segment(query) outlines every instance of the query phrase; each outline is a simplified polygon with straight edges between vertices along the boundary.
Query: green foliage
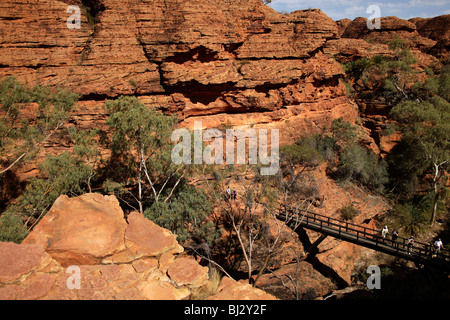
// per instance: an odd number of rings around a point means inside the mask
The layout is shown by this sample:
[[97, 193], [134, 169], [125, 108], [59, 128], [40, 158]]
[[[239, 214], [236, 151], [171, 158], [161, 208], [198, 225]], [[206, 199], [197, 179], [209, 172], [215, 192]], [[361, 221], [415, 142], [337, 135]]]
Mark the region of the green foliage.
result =
[[393, 211], [394, 223], [398, 229], [402, 229], [404, 234], [411, 235], [416, 235], [421, 233], [427, 230], [427, 222], [429, 222], [432, 203], [432, 199], [427, 195], [423, 196], [416, 196], [408, 201], [396, 204]]
[[198, 243], [206, 241], [211, 247], [217, 240], [218, 235], [213, 224], [206, 219], [212, 211], [210, 203], [204, 194], [193, 187], [185, 185], [184, 176], [190, 172], [184, 165], [174, 165], [171, 160], [171, 153], [173, 144], [170, 138], [176, 123], [176, 118], [166, 116], [160, 112], [147, 107], [134, 97], [122, 97], [113, 101], [107, 101], [106, 109], [110, 114], [106, 122], [113, 134], [108, 146], [113, 151], [103, 188], [108, 192], [112, 192], [128, 205], [134, 208], [133, 203], [138, 203], [139, 209], [147, 218], [177, 234], [178, 240], [184, 243], [194, 242]]
[[363, 75], [373, 63], [372, 62], [369, 58], [361, 58], [361, 59], [350, 61], [343, 65], [343, 68], [347, 75], [357, 79], [361, 78]]
[[[29, 87], [20, 83], [13, 77], [7, 77], [0, 82], [0, 106], [2, 114], [0, 121], [0, 153], [4, 166], [0, 178], [4, 177], [3, 173], [21, 164], [34, 158], [46, 141], [66, 123], [78, 99], [78, 95], [70, 91], [42, 86]], [[82, 185], [87, 169], [80, 159], [67, 154], [47, 158], [39, 167], [40, 177], [33, 177], [28, 183], [24, 192], [1, 214], [1, 237], [18, 243], [26, 234], [28, 225], [32, 225], [44, 215], [50, 206], [59, 195], [70, 192], [75, 193], [82, 192]]]
[[438, 95], [445, 99], [446, 101], [450, 102], [450, 65], [447, 65], [442, 68], [438, 83]]
[[335, 157], [337, 148], [336, 141], [332, 136], [328, 135], [314, 134], [314, 135], [302, 137], [301, 139], [294, 144], [282, 146], [280, 148], [280, 153], [282, 161], [286, 161], [294, 165], [302, 165], [308, 167], [313, 167], [318, 165]]
[[332, 124], [331, 129], [332, 134], [337, 146], [342, 150], [347, 146], [356, 142], [359, 136], [359, 129], [355, 126], [350, 123], [351, 122], [345, 121], [341, 116], [340, 118], [333, 120]]
[[[139, 150], [143, 149], [145, 155], [151, 154], [152, 156], [160, 158], [154, 158], [153, 164], [155, 169], [158, 168], [158, 161], [162, 157], [167, 157], [167, 151], [170, 148], [163, 148], [169, 139], [175, 123], [175, 119], [171, 117], [167, 117], [155, 110], [147, 107], [135, 97], [121, 97], [116, 100], [110, 100], [106, 102], [106, 111], [110, 114], [106, 123], [113, 133], [111, 148], [114, 152], [124, 153], [128, 154], [135, 150]], [[162, 154], [156, 154], [156, 150], [166, 152]]]
[[101, 134], [100, 130], [96, 129], [81, 131], [74, 128], [69, 128], [68, 130], [70, 137], [74, 144], [73, 151], [74, 156], [75, 156], [86, 165], [88, 172], [86, 172], [86, 185], [91, 193], [91, 181], [97, 173], [96, 172], [101, 162], [100, 146]]
[[[159, 201], [165, 190], [169, 188], [173, 191], [186, 173], [182, 165], [174, 165], [171, 160], [171, 153], [173, 144], [170, 138], [176, 123], [176, 118], [166, 116], [160, 112], [146, 106], [135, 97], [122, 97], [115, 100], [106, 101], [106, 109], [109, 114], [106, 123], [112, 133], [111, 140], [106, 144], [111, 151], [111, 157], [104, 173], [109, 180], [122, 184], [122, 186], [128, 185], [132, 187], [127, 189], [127, 193], [132, 197], [131, 201], [137, 203], [139, 212], [143, 212], [145, 207]], [[136, 209], [130, 202], [122, 198], [129, 206]], [[170, 192], [167, 197], [173, 196]], [[148, 197], [149, 193], [153, 196]]]
[[333, 159], [336, 155], [337, 149], [336, 139], [332, 136], [327, 134], [315, 134], [311, 136], [304, 137], [297, 143], [301, 146], [312, 149], [316, 151], [321, 155], [322, 159], [319, 157], [317, 157], [319, 160], [326, 161]]
[[161, 226], [170, 230], [178, 236], [177, 240], [185, 244], [190, 242], [199, 243], [206, 242], [211, 248], [218, 240], [220, 235], [211, 221], [208, 221], [208, 217], [212, 211], [212, 207], [204, 193], [188, 185], [184, 185], [168, 202], [159, 201], [154, 203], [144, 211], [144, 216]]
[[[419, 181], [425, 181], [426, 174], [431, 174], [432, 178], [430, 185], [425, 192], [434, 194], [434, 203], [430, 220], [431, 225], [434, 221], [438, 210], [437, 204], [445, 187], [445, 173], [450, 169], [450, 103], [442, 97], [435, 95], [426, 101], [405, 101], [400, 103], [392, 109], [390, 114], [393, 119], [396, 120], [403, 135], [402, 143], [396, 148], [388, 158], [393, 165], [392, 169], [399, 168], [403, 171], [404, 175], [392, 174], [392, 183], [395, 187], [407, 184], [410, 188], [406, 189], [407, 193], [399, 191], [399, 195], [410, 197], [418, 193]], [[411, 184], [415, 181], [415, 185]]]
[[[425, 102], [411, 101], [406, 101], [399, 104], [393, 108], [390, 114], [394, 120], [398, 122], [403, 135], [403, 141], [409, 153], [409, 157], [415, 159], [415, 163], [416, 173], [420, 175], [432, 169], [434, 165], [441, 164], [444, 171], [449, 167], [450, 157], [450, 103], [440, 97], [436, 96]], [[404, 158], [404, 162], [408, 162], [409, 158]]]
[[170, 159], [171, 145], [170, 137], [175, 125], [175, 118], [165, 116], [161, 113], [151, 108], [148, 108], [135, 97], [120, 97], [119, 99], [106, 102], [106, 110], [110, 114], [106, 122], [107, 125], [113, 133], [111, 142], [109, 147], [113, 153], [113, 159], [120, 159], [121, 165], [127, 168], [136, 175], [138, 169], [141, 161], [141, 154], [143, 154], [145, 163], [149, 173], [153, 175], [155, 179], [159, 176], [167, 173], [169, 169]]
[[[354, 182], [366, 187], [372, 191], [380, 193], [384, 191], [384, 187], [388, 181], [387, 163], [383, 160], [378, 159], [375, 153], [360, 146], [358, 143], [360, 136], [360, 129], [342, 118], [332, 121], [331, 134], [318, 134], [304, 137], [295, 144], [280, 147], [281, 163], [282, 169], [286, 167], [286, 162], [295, 165], [302, 165], [305, 167], [313, 167], [318, 165], [325, 161], [334, 160], [338, 157], [338, 161], [332, 177], [341, 182]], [[335, 161], [327, 163], [330, 166], [334, 166]]]
[[87, 180], [91, 172], [90, 167], [83, 163], [81, 159], [67, 153], [46, 158], [39, 166], [40, 177], [31, 178], [25, 190], [22, 195], [18, 197], [16, 203], [8, 207], [6, 213], [12, 213], [23, 216], [29, 222], [33, 224], [43, 217], [55, 200], [62, 194], [79, 195], [86, 192]]
[[[14, 165], [18, 159], [24, 161], [35, 156], [44, 142], [65, 123], [70, 115], [70, 113], [78, 99], [78, 95], [68, 90], [58, 89], [53, 91], [50, 87], [38, 86], [31, 88], [21, 84], [13, 77], [6, 77], [0, 84], [0, 104], [1, 110], [4, 116], [0, 117], [0, 156], [12, 159], [6, 162]], [[37, 108], [31, 119], [24, 117], [25, 106], [30, 103], [37, 103]]]
[[14, 242], [19, 244], [26, 237], [28, 233], [27, 229], [24, 224], [20, 217], [14, 214], [10, 213], [5, 213], [0, 216], [0, 242]]
[[355, 208], [354, 208], [353, 204], [349, 204], [339, 209], [340, 214], [343, 219], [347, 221], [347, 220], [351, 220], [360, 212]]
[[341, 182], [352, 181], [360, 183], [373, 191], [382, 192], [386, 183], [388, 182], [387, 165], [384, 160], [379, 161], [374, 153], [365, 149], [357, 144], [352, 144], [346, 148], [340, 156], [339, 163], [334, 176]]
[[439, 75], [430, 70], [425, 72], [429, 75], [424, 81], [418, 81], [412, 86], [410, 95], [412, 100], [421, 102], [430, 100], [434, 97], [438, 96], [444, 99], [448, 102], [450, 102], [450, 65], [447, 65], [441, 68]]
[[343, 68], [349, 78], [353, 80], [359, 86], [365, 86], [372, 92], [376, 91], [377, 93], [394, 102], [394, 103], [400, 99], [409, 98], [410, 91], [409, 84], [417, 81], [416, 73], [411, 66], [417, 62], [409, 49], [401, 38], [397, 37], [388, 45], [392, 51], [393, 57], [378, 55], [367, 58], [366, 57], [346, 63]]
[[301, 145], [297, 144], [287, 145], [280, 147], [280, 152], [281, 156], [291, 163], [296, 164], [301, 164], [307, 166], [315, 166], [323, 162], [323, 157], [318, 151], [311, 147], [304, 144]]

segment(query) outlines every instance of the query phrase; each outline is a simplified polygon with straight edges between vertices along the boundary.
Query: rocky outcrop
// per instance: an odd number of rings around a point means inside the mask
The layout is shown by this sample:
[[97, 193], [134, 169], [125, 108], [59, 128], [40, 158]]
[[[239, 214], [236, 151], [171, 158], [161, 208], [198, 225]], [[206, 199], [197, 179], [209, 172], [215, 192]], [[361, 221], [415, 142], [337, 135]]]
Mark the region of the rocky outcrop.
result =
[[325, 276], [314, 268], [313, 265], [305, 261], [300, 261], [285, 265], [271, 273], [266, 273], [260, 278], [258, 286], [265, 289], [268, 292], [284, 300], [312, 300], [321, 297], [338, 288], [338, 285], [329, 278]]
[[436, 43], [436, 41], [428, 37], [424, 37], [418, 33], [416, 25], [410, 21], [391, 16], [389, 17], [384, 17], [380, 18], [380, 29], [369, 29], [367, 26], [367, 18], [359, 17], [353, 20], [346, 28], [342, 35], [342, 38], [364, 39], [369, 42], [384, 43], [386, 44], [398, 37], [402, 39], [407, 46], [416, 48], [424, 52], [428, 52]]
[[416, 25], [418, 33], [422, 36], [436, 41], [436, 44], [428, 52], [443, 61], [449, 61], [449, 57], [448, 53], [450, 49], [450, 14], [446, 14], [448, 15], [444, 15], [432, 18], [425, 19], [417, 18], [408, 20], [412, 22]]
[[387, 44], [398, 37], [402, 39], [407, 46], [409, 47], [434, 56], [443, 62], [448, 61], [448, 57], [450, 33], [449, 21], [450, 15], [443, 15], [432, 18], [414, 18], [406, 20], [391, 16], [389, 17], [382, 17], [380, 20], [380, 29], [372, 29], [367, 28], [367, 19], [362, 17], [355, 18], [352, 22], [347, 19], [337, 21], [341, 38], [356, 39], [363, 39], [368, 43]]
[[208, 267], [201, 266], [194, 258], [183, 253], [183, 249], [176, 240], [176, 236], [169, 231], [158, 226], [136, 211], [129, 214], [126, 220], [115, 197], [96, 194], [86, 194], [75, 198], [59, 197], [47, 214], [21, 244], [9, 243], [0, 243], [0, 299], [80, 299], [84, 300], [101, 299], [129, 299], [170, 300], [189, 299], [201, 291], [205, 297], [213, 299], [275, 299], [271, 295], [229, 278], [223, 278], [217, 290], [209, 291], [204, 288], [212, 288]]

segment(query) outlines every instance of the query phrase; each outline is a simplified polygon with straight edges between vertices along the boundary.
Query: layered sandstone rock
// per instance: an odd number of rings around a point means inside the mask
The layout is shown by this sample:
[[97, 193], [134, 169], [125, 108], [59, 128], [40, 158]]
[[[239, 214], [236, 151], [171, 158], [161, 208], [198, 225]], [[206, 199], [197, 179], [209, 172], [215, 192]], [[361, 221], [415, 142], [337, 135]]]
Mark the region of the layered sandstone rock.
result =
[[[344, 74], [338, 63], [320, 53], [327, 40], [339, 38], [337, 24], [318, 9], [296, 11], [289, 15], [283, 15], [262, 4], [260, 0], [226, 2], [214, 0], [127, 1], [109, 0], [89, 1], [89, 8], [78, 1], [73, 2], [82, 8], [81, 29], [68, 29], [66, 25], [68, 4], [57, 1], [40, 1], [35, 3], [23, 0], [3, 2], [0, 6], [0, 28], [6, 31], [0, 35], [0, 77], [15, 75], [19, 80], [34, 84], [42, 84], [69, 88], [82, 95], [82, 100], [95, 100], [101, 103], [107, 98], [114, 98], [120, 95], [137, 95], [150, 107], [157, 107], [168, 113], [176, 114], [190, 126], [190, 120], [197, 117], [210, 128], [223, 123], [239, 126], [276, 124], [280, 129], [287, 130], [295, 126], [290, 132], [285, 132], [283, 136], [322, 128], [339, 115], [352, 121], [356, 116], [355, 110], [345, 97], [345, 88], [339, 80]], [[90, 116], [78, 111], [72, 117], [84, 122]], [[101, 126], [101, 119], [95, 119], [89, 126]], [[96, 112], [105, 113], [100, 107]]]
[[421, 36], [417, 31], [416, 25], [410, 21], [391, 16], [389, 17], [384, 17], [380, 18], [380, 29], [369, 29], [367, 26], [367, 18], [359, 17], [355, 19], [347, 26], [342, 34], [342, 38], [364, 39], [369, 42], [384, 43], [388, 43], [398, 37], [402, 39], [408, 46], [416, 48], [424, 52], [428, 52], [436, 43], [436, 41], [430, 38]]
[[443, 15], [432, 18], [414, 18], [406, 20], [391, 16], [389, 17], [382, 17], [380, 20], [380, 29], [369, 29], [367, 26], [367, 19], [362, 17], [355, 18], [352, 22], [347, 19], [337, 21], [341, 38], [362, 39], [370, 43], [386, 44], [397, 38], [401, 38], [408, 47], [417, 49], [424, 53], [432, 55], [444, 62], [448, 60], [450, 29], [449, 25], [450, 15]]
[[444, 15], [432, 18], [424, 19], [416, 19], [412, 21], [416, 25], [418, 32], [421, 36], [429, 38], [436, 41], [436, 43], [429, 51], [429, 53], [439, 58], [443, 61], [449, 61], [449, 57], [448, 53], [450, 49], [450, 14], [446, 14], [448, 15]]
[[[84, 300], [101, 299], [132, 299], [171, 300], [188, 299], [198, 291], [210, 285], [209, 272], [208, 268], [202, 266], [193, 258], [184, 254], [174, 235], [167, 230], [159, 227], [136, 212], [131, 213], [126, 221], [115, 197], [96, 194], [86, 194], [77, 198], [60, 197], [43, 219], [21, 244], [9, 243], [0, 243], [0, 299], [80, 299]], [[218, 291], [208, 293], [213, 298], [226, 297], [232, 299], [274, 299], [274, 297], [258, 289], [224, 278]], [[74, 278], [78, 275], [79, 282]]]
[[[42, 84], [69, 88], [81, 95], [81, 100], [68, 125], [83, 129], [104, 127], [104, 101], [122, 95], [136, 95], [147, 105], [178, 116], [182, 126], [190, 127], [200, 119], [205, 127], [235, 126], [280, 129], [280, 143], [291, 143], [306, 133], [319, 132], [339, 116], [353, 122], [358, 116], [358, 109], [347, 97], [343, 81], [344, 73], [339, 63], [377, 54], [389, 54], [386, 43], [398, 36], [406, 38], [413, 47], [426, 51], [440, 43], [431, 30], [407, 21], [391, 17], [382, 19], [384, 30], [368, 32], [365, 19], [336, 23], [319, 10], [300, 10], [287, 15], [277, 13], [257, 0], [220, 1], [216, 0], [131, 0], [126, 2], [115, 0], [72, 1], [82, 8], [81, 29], [68, 29], [66, 25], [68, 2], [47, 0], [10, 0], [0, 2], [0, 78], [10, 75], [30, 84]], [[41, 291], [29, 296], [40, 298], [186, 298], [207, 279], [204, 269], [183, 257], [174, 236], [133, 212], [126, 220], [121, 219], [116, 199], [90, 195], [83, 198], [83, 203], [74, 204], [74, 200], [63, 196], [22, 245], [25, 250], [36, 250], [35, 243], [46, 249], [44, 253], [19, 273], [18, 278], [12, 275], [0, 284], [0, 291], [6, 298], [23, 298], [42, 281], [41, 277], [51, 277]], [[339, 208], [353, 201], [356, 207], [364, 212], [359, 222], [372, 219], [385, 204], [375, 204], [367, 195], [353, 191], [348, 195], [326, 179], [322, 189], [327, 199], [320, 212], [336, 216]], [[359, 252], [357, 247], [328, 239], [320, 245], [317, 260], [335, 270], [336, 276], [349, 284], [354, 258]], [[86, 281], [82, 291], [67, 290], [65, 268], [71, 264], [80, 264]], [[58, 134], [45, 147], [47, 153], [59, 153], [67, 148]], [[319, 284], [316, 294], [321, 294], [336, 285], [325, 277], [313, 275]], [[231, 291], [245, 296], [256, 297], [238, 282]], [[10, 248], [4, 258], [27, 266]], [[22, 178], [33, 176], [36, 164], [17, 173]], [[283, 253], [283, 263], [293, 259], [287, 248]], [[193, 268], [184, 275], [180, 266], [185, 264]], [[301, 248], [297, 239], [291, 242], [293, 249]], [[223, 285], [218, 294], [230, 296]], [[363, 110], [379, 110], [366, 103]], [[312, 242], [318, 235], [311, 232], [309, 236]], [[312, 269], [306, 263], [304, 269]]]

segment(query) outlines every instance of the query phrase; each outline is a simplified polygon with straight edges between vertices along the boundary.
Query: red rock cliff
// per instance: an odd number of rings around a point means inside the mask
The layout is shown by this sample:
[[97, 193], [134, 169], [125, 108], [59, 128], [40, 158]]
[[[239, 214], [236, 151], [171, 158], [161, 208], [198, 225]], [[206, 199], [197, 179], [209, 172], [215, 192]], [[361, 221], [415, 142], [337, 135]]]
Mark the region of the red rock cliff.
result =
[[353, 121], [357, 112], [345, 97], [345, 89], [340, 80], [344, 73], [337, 62], [322, 53], [322, 49], [327, 40], [339, 38], [337, 24], [318, 9], [297, 11], [288, 15], [279, 14], [258, 0], [219, 1], [215, 0], [172, 0], [164, 1], [132, 0], [128, 1], [108, 0], [92, 0], [74, 1], [81, 9], [81, 29], [68, 29], [66, 23], [71, 14], [67, 13], [68, 3], [62, 1], [12, 0], [0, 4], [0, 72], [0, 77], [14, 75], [22, 81], [69, 88], [82, 95], [78, 113], [73, 117], [79, 126], [98, 126], [102, 118], [104, 100], [122, 95], [137, 95], [147, 104], [178, 115], [185, 125], [191, 126], [194, 119], [204, 120], [204, 126], [216, 127], [223, 123], [234, 125], [263, 125], [276, 126], [282, 129], [281, 140], [286, 141], [307, 131], [317, 130], [341, 115]]

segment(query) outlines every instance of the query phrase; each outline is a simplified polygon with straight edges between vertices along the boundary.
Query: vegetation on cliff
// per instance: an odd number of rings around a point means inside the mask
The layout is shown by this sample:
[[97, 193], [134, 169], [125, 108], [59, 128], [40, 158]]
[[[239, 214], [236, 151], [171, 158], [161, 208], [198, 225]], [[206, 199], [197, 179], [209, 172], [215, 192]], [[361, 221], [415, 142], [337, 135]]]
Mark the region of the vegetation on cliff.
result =
[[367, 94], [367, 89], [371, 89], [370, 95], [373, 100], [383, 98], [390, 122], [385, 129], [384, 135], [387, 136], [396, 132], [401, 134], [401, 140], [385, 158], [390, 179], [384, 183], [388, 191], [386, 196], [394, 200], [393, 216], [399, 227], [404, 228], [405, 233], [416, 233], [424, 229], [426, 225], [433, 225], [437, 215], [448, 211], [449, 205], [447, 174], [450, 164], [450, 129], [449, 125], [450, 107], [448, 92], [450, 85], [450, 66], [448, 65], [434, 71], [430, 68], [425, 68], [425, 72], [418, 72], [414, 65], [417, 61], [402, 40], [397, 37], [389, 45], [392, 53], [390, 57], [378, 55], [349, 62], [343, 66], [354, 86], [354, 90], [360, 97]]

